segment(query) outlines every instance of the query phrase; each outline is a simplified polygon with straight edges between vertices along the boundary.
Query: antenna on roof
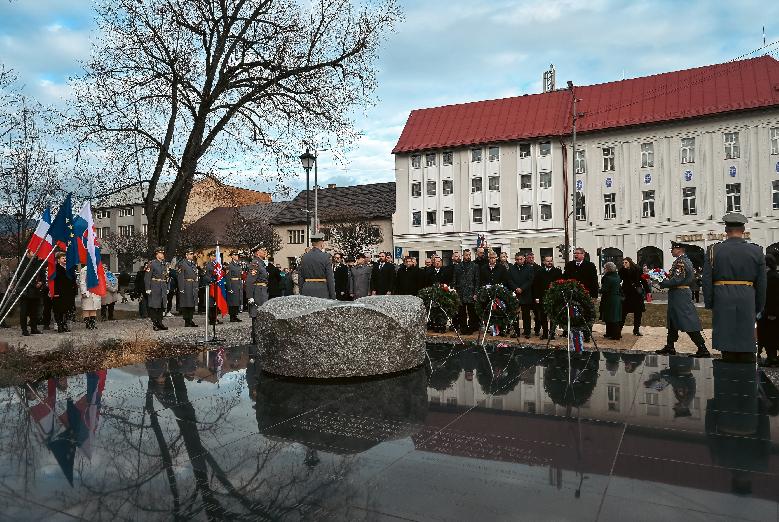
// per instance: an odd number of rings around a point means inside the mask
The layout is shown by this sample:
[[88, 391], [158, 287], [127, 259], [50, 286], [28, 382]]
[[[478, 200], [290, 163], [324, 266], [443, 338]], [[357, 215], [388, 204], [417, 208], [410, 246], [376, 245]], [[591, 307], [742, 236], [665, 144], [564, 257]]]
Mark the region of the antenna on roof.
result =
[[766, 44], [765, 26], [763, 24], [762, 28], [763, 44], [764, 48]]
[[543, 73], [543, 93], [554, 91], [555, 89], [555, 72], [554, 65], [550, 63], [550, 68]]

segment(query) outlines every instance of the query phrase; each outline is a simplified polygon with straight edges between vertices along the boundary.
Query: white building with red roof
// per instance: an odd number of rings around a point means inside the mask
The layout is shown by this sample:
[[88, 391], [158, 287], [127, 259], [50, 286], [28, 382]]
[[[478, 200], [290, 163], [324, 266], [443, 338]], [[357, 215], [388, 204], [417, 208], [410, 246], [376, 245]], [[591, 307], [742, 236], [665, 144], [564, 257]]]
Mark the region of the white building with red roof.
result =
[[[395, 147], [397, 209], [393, 221], [395, 247], [402, 247], [403, 253], [423, 257], [435, 252], [447, 257], [451, 251], [474, 247], [479, 234], [484, 234], [491, 246], [507, 252], [533, 250], [537, 256], [552, 255], [561, 263], [557, 248], [572, 228], [571, 193], [574, 185], [581, 205], [576, 212], [577, 243], [603, 262], [626, 256], [651, 265], [669, 264], [670, 241], [681, 241], [694, 245], [689, 253], [696, 264], [701, 264], [706, 246], [720, 240], [723, 227], [719, 220], [727, 212], [736, 211], [748, 216], [751, 240], [765, 248], [779, 248], [779, 60], [762, 57], [626, 80], [495, 100], [413, 110]], [[577, 97], [577, 135], [575, 159], [572, 153], [572, 101]]]

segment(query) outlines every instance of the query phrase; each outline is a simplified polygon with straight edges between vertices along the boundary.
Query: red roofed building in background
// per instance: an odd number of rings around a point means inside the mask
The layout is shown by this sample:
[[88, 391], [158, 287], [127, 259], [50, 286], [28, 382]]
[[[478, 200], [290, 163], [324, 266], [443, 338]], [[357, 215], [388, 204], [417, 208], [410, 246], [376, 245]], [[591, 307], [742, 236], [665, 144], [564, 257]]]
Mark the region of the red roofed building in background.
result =
[[749, 217], [752, 240], [765, 248], [779, 243], [779, 62], [770, 56], [594, 85], [574, 87], [577, 104], [577, 155], [572, 159], [572, 90], [560, 89], [538, 94], [413, 110], [395, 147], [397, 201], [394, 221], [395, 243], [407, 254], [423, 256], [435, 250], [446, 258], [450, 251], [475, 247], [477, 235], [485, 234], [490, 246], [506, 251], [532, 250], [538, 255], [553, 255], [560, 261], [556, 247], [563, 244], [573, 185], [577, 191], [577, 243], [603, 263], [628, 255], [649, 265], [666, 265], [663, 255], [672, 240], [694, 244], [694, 263], [708, 244], [720, 240], [720, 217], [729, 211], [740, 211]]

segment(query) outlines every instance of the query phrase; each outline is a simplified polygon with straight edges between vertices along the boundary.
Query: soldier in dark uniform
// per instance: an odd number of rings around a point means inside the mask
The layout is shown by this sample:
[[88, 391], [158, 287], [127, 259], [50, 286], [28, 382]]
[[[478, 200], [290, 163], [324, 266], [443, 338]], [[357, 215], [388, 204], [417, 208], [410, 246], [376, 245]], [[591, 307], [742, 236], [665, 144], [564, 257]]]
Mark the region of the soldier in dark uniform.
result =
[[734, 361], [741, 359], [748, 361], [755, 361], [756, 344], [754, 329], [757, 314], [762, 311], [765, 304], [767, 280], [765, 258], [761, 247], [747, 242], [744, 238], [745, 226], [747, 218], [741, 214], [731, 213], [724, 216], [726, 240], [710, 247], [704, 262], [703, 287], [705, 307], [713, 310], [713, 347], [723, 353], [723, 359]]
[[148, 302], [149, 314], [155, 331], [168, 329], [162, 322], [163, 318], [163, 311], [167, 303], [168, 283], [168, 267], [165, 261], [165, 249], [159, 246], [155, 251], [155, 258], [149, 262], [150, 268], [145, 275], [145, 290], [148, 297]]
[[310, 251], [303, 255], [299, 269], [299, 282], [301, 295], [328, 299], [336, 299], [333, 269], [331, 260], [329, 255], [322, 251], [324, 236], [317, 233], [310, 236], [312, 246]]
[[230, 251], [231, 262], [226, 265], [225, 274], [227, 278], [227, 302], [230, 319], [230, 322], [242, 322], [238, 315], [243, 299], [243, 268], [239, 260], [239, 256], [237, 251]]
[[188, 249], [185, 254], [185, 258], [180, 261], [177, 266], [178, 290], [177, 304], [185, 321], [185, 327], [197, 327], [197, 324], [193, 322], [194, 311], [197, 304], [198, 288], [198, 274], [197, 267], [194, 261], [194, 250]]
[[268, 288], [268, 281], [269, 275], [266, 265], [267, 252], [264, 248], [258, 247], [254, 250], [255, 256], [249, 266], [249, 270], [246, 280], [246, 285], [247, 301], [249, 314], [252, 319], [252, 341], [256, 344], [255, 331], [255, 320], [257, 317], [257, 309], [265, 303], [269, 299]]
[[[210, 285], [215, 282], [215, 278], [214, 273], [217, 262], [216, 258], [216, 254], [213, 250], [209, 252], [209, 260], [205, 263], [204, 268], [203, 284], [206, 285], [206, 292], [210, 292]], [[212, 298], [209, 293], [208, 302], [208, 324], [221, 324], [221, 320], [218, 319], [217, 314], [216, 300]]]
[[704, 339], [701, 333], [702, 327], [693, 301], [690, 286], [695, 277], [694, 269], [691, 261], [686, 255], [686, 244], [672, 242], [672, 254], [675, 258], [667, 279], [661, 282], [660, 287], [669, 289], [667, 311], [667, 342], [664, 348], [655, 352], [662, 355], [676, 355], [674, 344], [678, 339], [680, 330], [686, 332], [697, 347], [697, 351], [692, 357], [711, 357], [706, 347]]

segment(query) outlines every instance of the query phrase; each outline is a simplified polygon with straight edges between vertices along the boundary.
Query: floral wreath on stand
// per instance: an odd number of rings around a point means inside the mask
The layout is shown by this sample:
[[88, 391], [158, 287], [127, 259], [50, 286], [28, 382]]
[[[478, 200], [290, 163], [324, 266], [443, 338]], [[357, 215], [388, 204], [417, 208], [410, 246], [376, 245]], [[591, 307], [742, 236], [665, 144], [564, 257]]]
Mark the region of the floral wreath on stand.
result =
[[460, 305], [460, 299], [454, 288], [452, 288], [445, 284], [436, 284], [432, 286], [424, 288], [418, 292], [418, 296], [423, 300], [426, 312], [429, 316], [429, 323], [434, 326], [441, 327], [445, 327], [449, 319], [454, 317], [458, 312]]
[[476, 312], [484, 326], [489, 320], [488, 331], [492, 336], [501, 335], [507, 335], [511, 327], [517, 316], [518, 302], [515, 296], [509, 289], [502, 285], [487, 285], [479, 289], [476, 297], [477, 307]]
[[544, 297], [543, 305], [546, 314], [559, 327], [566, 329], [570, 315], [571, 330], [591, 332], [596, 316], [595, 308], [590, 295], [586, 288], [575, 279], [559, 279], [551, 283]]

